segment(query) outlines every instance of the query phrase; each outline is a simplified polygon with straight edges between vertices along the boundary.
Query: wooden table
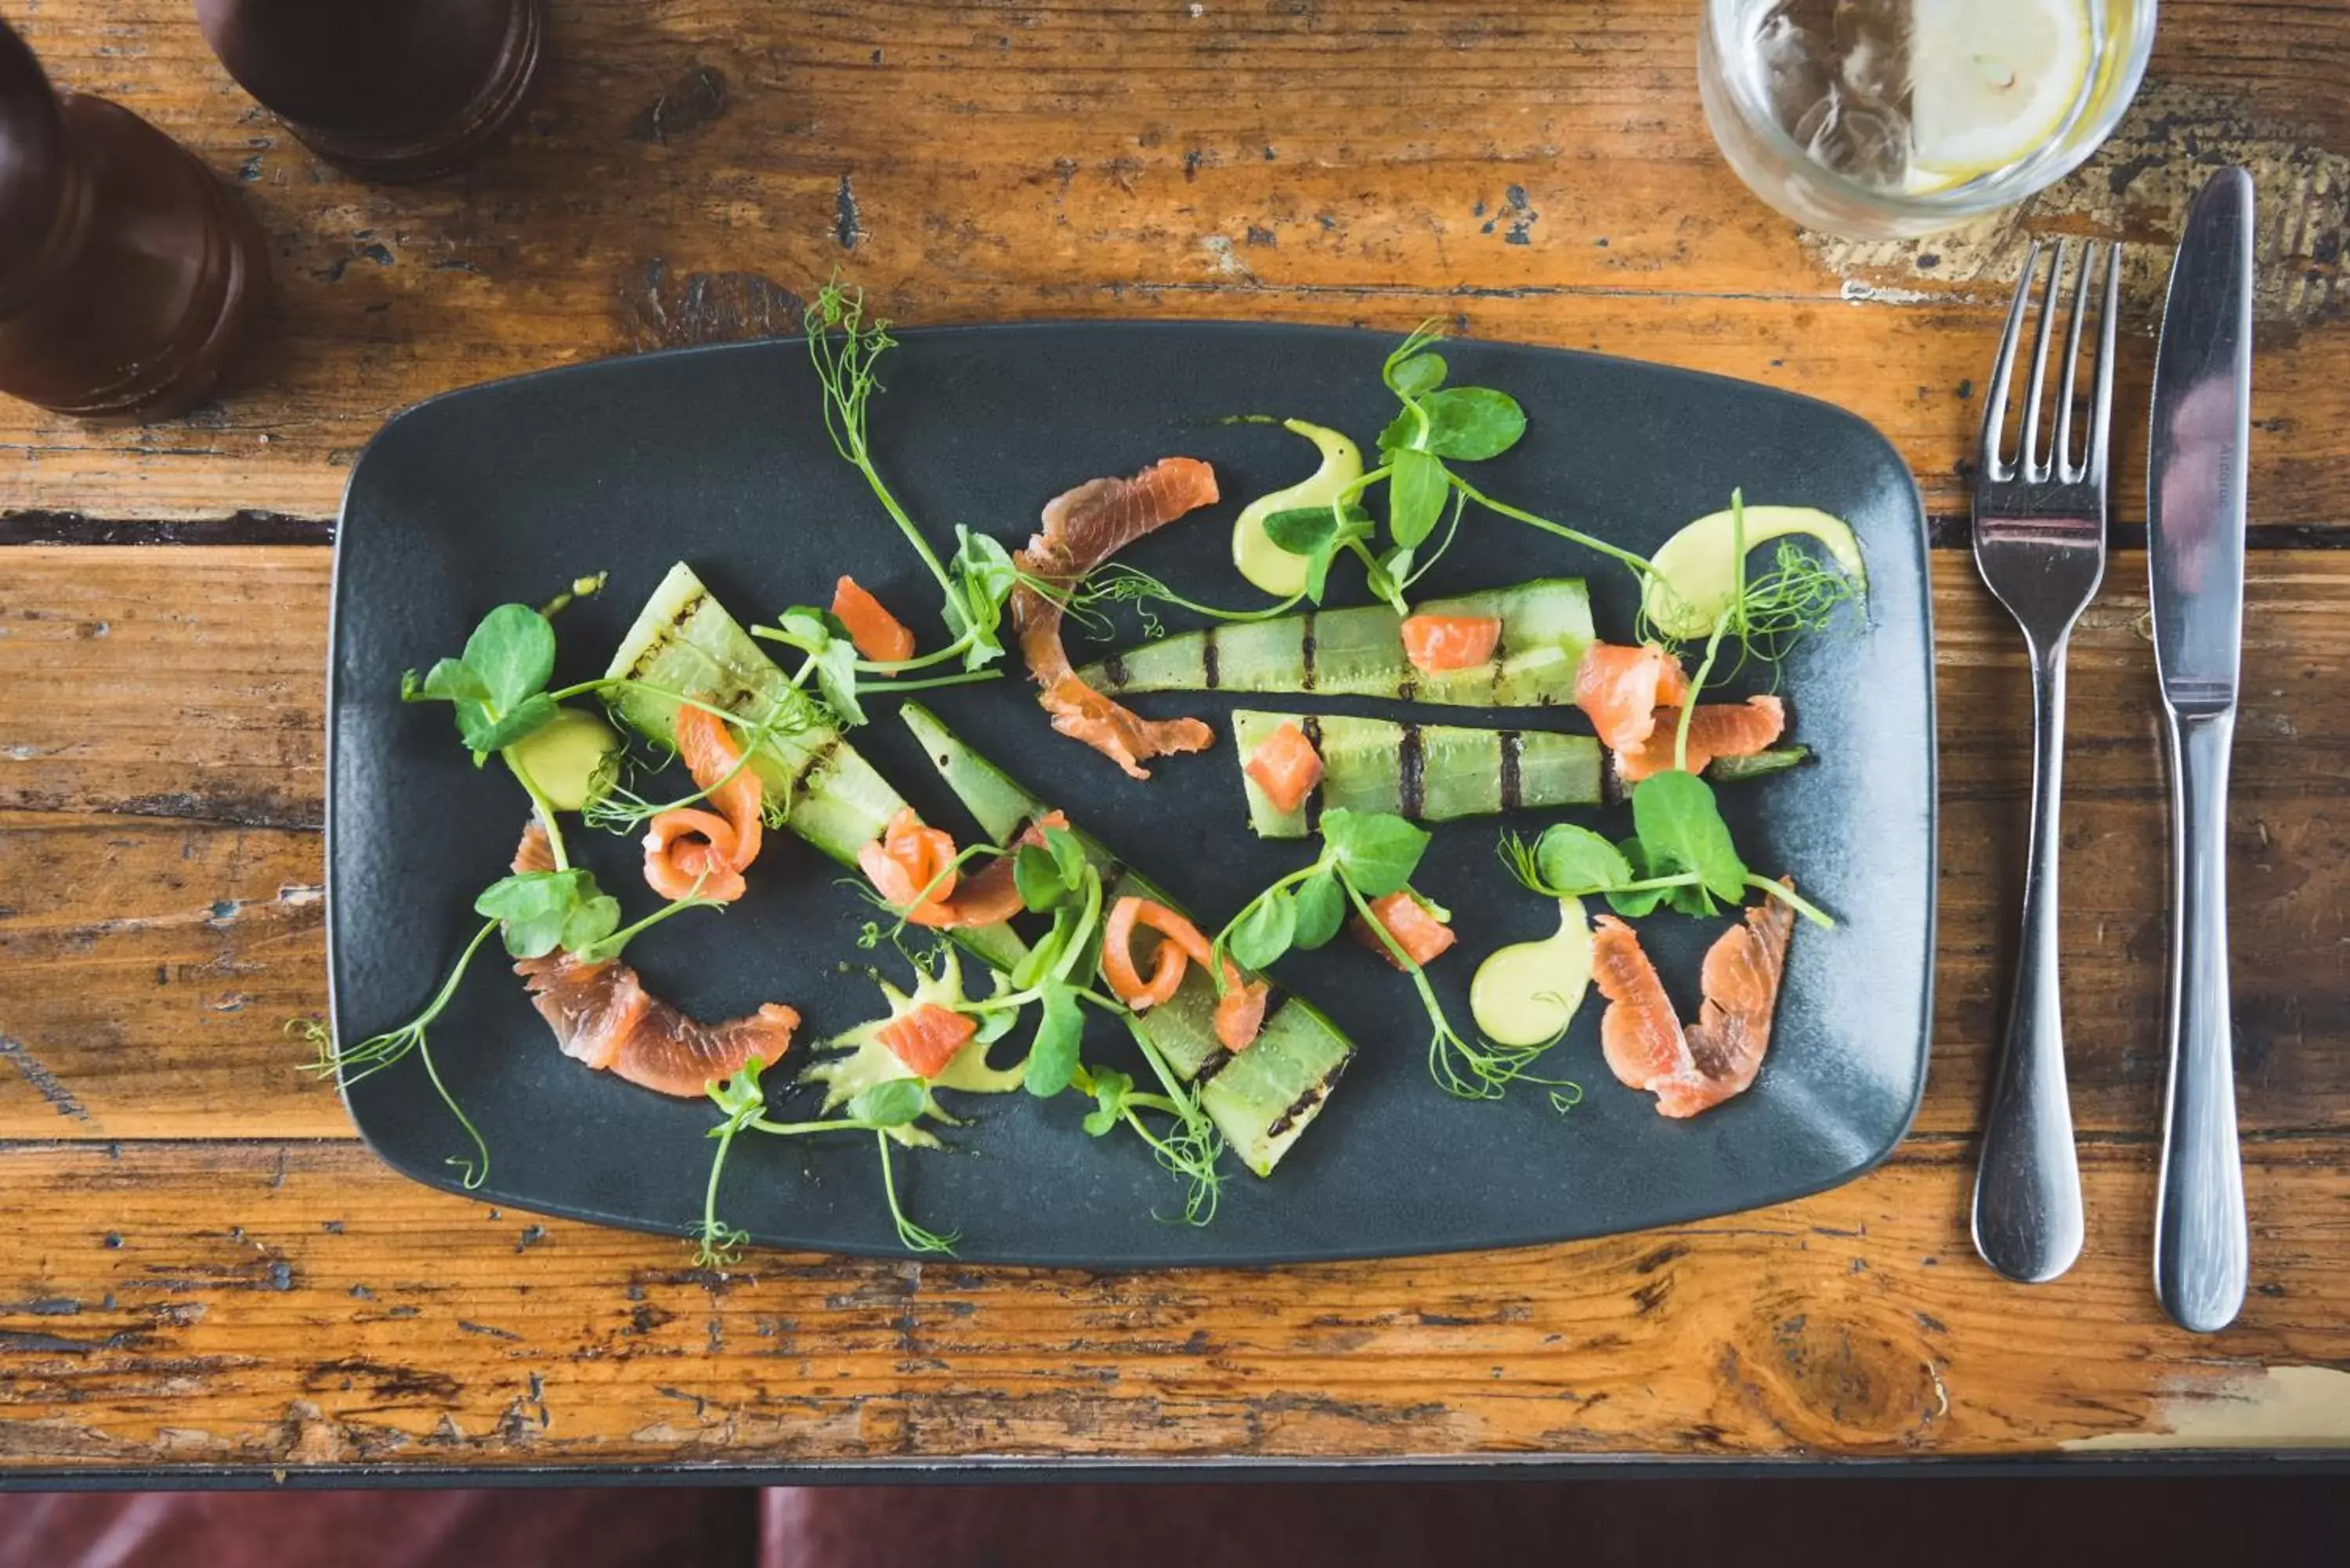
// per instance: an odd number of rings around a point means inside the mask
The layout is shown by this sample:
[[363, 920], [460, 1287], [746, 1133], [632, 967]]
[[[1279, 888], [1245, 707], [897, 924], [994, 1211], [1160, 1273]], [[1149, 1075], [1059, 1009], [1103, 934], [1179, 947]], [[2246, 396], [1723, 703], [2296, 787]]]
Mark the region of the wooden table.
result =
[[[276, 311], [244, 389], [172, 425], [101, 431], [0, 404], [0, 1175], [15, 1217], [0, 1247], [0, 1474], [33, 1478], [284, 1477], [538, 1468], [910, 1466], [998, 1459], [1134, 1462], [2027, 1455], [2066, 1449], [2350, 1444], [2350, 912], [2349, 706], [2350, 335], [2339, 293], [2350, 193], [2350, 4], [2172, 3], [2139, 107], [2093, 165], [2018, 216], [1922, 244], [1847, 244], [1802, 234], [1746, 195], [1712, 151], [1692, 81], [1696, 0], [1207, 0], [1061, 5], [556, 0], [557, 69], [518, 140], [462, 180], [370, 190], [323, 168], [231, 86], [202, 46], [184, 0], [27, 0], [8, 9], [60, 82], [118, 98], [183, 139], [235, 184], [276, 237]], [[1502, 1254], [1289, 1270], [1109, 1276], [766, 1254], [713, 1274], [672, 1241], [502, 1212], [406, 1183], [357, 1144], [332, 1090], [298, 1075], [285, 1021], [322, 1007], [321, 711], [331, 520], [354, 452], [402, 404], [471, 381], [613, 353], [793, 330], [805, 290], [840, 268], [910, 324], [1032, 316], [1270, 317], [1402, 328], [1433, 313], [1471, 333], [1634, 355], [1800, 389], [1857, 410], [1899, 443], [1933, 514], [1945, 786], [1939, 1019], [1930, 1088], [1914, 1134], [1877, 1174], [1810, 1201], [1648, 1234]], [[2160, 1318], [2147, 1265], [2160, 1088], [2164, 812], [2140, 554], [2122, 551], [2075, 646], [2064, 945], [2089, 1249], [2069, 1276], [2034, 1291], [1997, 1281], [1972, 1256], [1965, 1213], [2021, 862], [2028, 693], [2019, 645], [1960, 547], [1979, 389], [2026, 230], [2125, 236], [2132, 249], [2117, 502], [2126, 536], [2143, 514], [2142, 426], [2156, 304], [2186, 192], [2222, 161], [2249, 162], [2262, 194], [2253, 557], [2232, 849], [2237, 995], [2254, 1289], [2239, 1326], [2198, 1339]]]

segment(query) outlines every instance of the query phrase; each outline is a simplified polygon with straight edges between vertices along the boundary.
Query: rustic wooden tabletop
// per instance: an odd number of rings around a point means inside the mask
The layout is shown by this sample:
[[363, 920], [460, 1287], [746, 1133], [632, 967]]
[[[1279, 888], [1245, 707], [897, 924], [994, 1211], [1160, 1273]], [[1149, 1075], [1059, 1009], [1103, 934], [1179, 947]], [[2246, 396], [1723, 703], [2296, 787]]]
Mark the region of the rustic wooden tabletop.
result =
[[[2350, 187], [2350, 3], [2171, 2], [2139, 104], [2093, 164], [2017, 214], [1932, 242], [1856, 245], [1804, 234], [1750, 198], [1716, 156], [1696, 102], [1694, 0], [1107, 0], [1092, 5], [555, 0], [556, 67], [523, 133], [465, 177], [415, 188], [368, 188], [324, 168], [232, 86], [201, 43], [185, 0], [25, 0], [9, 13], [61, 84], [117, 98], [185, 140], [237, 189], [275, 237], [275, 316], [238, 391], [172, 424], [102, 431], [0, 403], [0, 1182], [16, 1217], [0, 1246], [0, 1474], [27, 1479], [592, 1467], [785, 1467], [1015, 1459], [1132, 1461], [2005, 1456], [2103, 1448], [2350, 1445], [2350, 709], [2336, 693], [2350, 639], [2350, 340], [2340, 286]], [[1272, 318], [1404, 327], [1433, 313], [1476, 335], [1591, 348], [1735, 375], [1835, 400], [1888, 431], [1917, 472], [1933, 519], [1944, 780], [1939, 997], [1931, 1082], [1915, 1133], [1880, 1171], [1809, 1201], [1659, 1232], [1509, 1253], [1271, 1271], [1108, 1276], [768, 1254], [705, 1272], [677, 1242], [501, 1211], [406, 1183], [359, 1146], [331, 1088], [297, 1075], [285, 1021], [322, 1008], [322, 692], [332, 518], [352, 457], [390, 413], [445, 388], [608, 354], [794, 330], [805, 290], [840, 268], [910, 324], [1043, 316]], [[2135, 533], [2154, 312], [2184, 198], [2209, 168], [2232, 161], [2260, 182], [2259, 323], [2245, 702], [2232, 827], [2235, 969], [2254, 1290], [2238, 1326], [2199, 1339], [2164, 1323], [2148, 1283], [2161, 1048], [2164, 811], [2141, 553], [2120, 553], [2074, 649], [2064, 950], [2089, 1249], [2062, 1282], [2030, 1291], [1994, 1279], [1969, 1246], [1966, 1200], [2020, 875], [2028, 694], [2019, 645], [1961, 548], [1977, 394], [2027, 233], [2117, 234], [2132, 243], [2117, 512]]]

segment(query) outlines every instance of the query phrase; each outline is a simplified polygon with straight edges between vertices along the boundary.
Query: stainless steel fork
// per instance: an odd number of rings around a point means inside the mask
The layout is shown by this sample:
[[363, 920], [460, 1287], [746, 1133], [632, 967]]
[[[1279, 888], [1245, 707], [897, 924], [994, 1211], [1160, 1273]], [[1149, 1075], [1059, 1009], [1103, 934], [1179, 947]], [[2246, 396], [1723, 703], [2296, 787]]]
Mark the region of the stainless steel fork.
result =
[[[2002, 1275], [2033, 1283], [2054, 1279], [2073, 1264], [2084, 1241], [2084, 1218], [2063, 1055], [2060, 986], [2058, 857], [2066, 656], [2071, 629], [2101, 583], [2105, 566], [2106, 492], [2120, 246], [2059, 243], [2046, 252], [2035, 242], [2018, 284], [1987, 395], [1973, 496], [1973, 552], [1982, 579], [2022, 628], [2033, 670], [2033, 786], [2020, 957], [1975, 1188], [1971, 1226], [1978, 1251]], [[2074, 460], [2074, 406], [2082, 337], [2101, 258], [2105, 276], [2088, 427], [2081, 458]], [[2005, 456], [2005, 410], [2017, 352], [2037, 285], [2041, 304], [2014, 462]], [[2053, 337], [2069, 262], [2078, 254], [2051, 441], [2043, 439], [2042, 411]]]

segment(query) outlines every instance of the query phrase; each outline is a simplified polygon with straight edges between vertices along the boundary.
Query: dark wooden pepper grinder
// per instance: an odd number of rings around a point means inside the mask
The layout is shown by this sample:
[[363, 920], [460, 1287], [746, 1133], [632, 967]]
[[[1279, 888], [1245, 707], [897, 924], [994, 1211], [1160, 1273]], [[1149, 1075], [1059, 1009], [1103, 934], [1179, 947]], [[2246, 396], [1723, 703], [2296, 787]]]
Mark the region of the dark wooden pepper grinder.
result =
[[196, 0], [195, 7], [205, 39], [234, 78], [319, 156], [359, 178], [381, 181], [421, 181], [451, 171], [482, 154], [515, 124], [540, 67], [546, 28], [544, 0]]
[[0, 391], [61, 412], [88, 417], [157, 418], [185, 408], [208, 392], [259, 310], [268, 280], [267, 245], [252, 219], [194, 155], [130, 111], [95, 96], [53, 90], [26, 45], [0, 22]]

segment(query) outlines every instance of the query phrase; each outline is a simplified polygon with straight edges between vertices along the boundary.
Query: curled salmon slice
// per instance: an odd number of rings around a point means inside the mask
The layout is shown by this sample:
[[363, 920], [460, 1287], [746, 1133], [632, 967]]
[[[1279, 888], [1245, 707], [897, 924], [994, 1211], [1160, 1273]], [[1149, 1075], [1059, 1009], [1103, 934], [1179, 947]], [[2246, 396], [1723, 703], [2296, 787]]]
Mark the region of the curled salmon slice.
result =
[[747, 886], [737, 863], [737, 843], [732, 824], [717, 815], [690, 808], [660, 813], [652, 819], [643, 842], [645, 852], [644, 875], [650, 888], [671, 901], [695, 896], [729, 903], [743, 897]]
[[567, 953], [516, 962], [535, 1005], [567, 1054], [643, 1087], [673, 1096], [700, 1097], [711, 1082], [732, 1076], [753, 1060], [768, 1066], [784, 1054], [800, 1021], [795, 1009], [777, 1003], [764, 1004], [754, 1014], [707, 1025], [646, 992], [633, 969], [615, 960], [584, 963]]
[[[1092, 479], [1055, 498], [1043, 510], [1042, 529], [1014, 558], [1023, 572], [1065, 593], [1122, 548], [1188, 513], [1220, 499], [1211, 465], [1189, 457], [1170, 457], [1128, 479]], [[1021, 647], [1055, 732], [1083, 742], [1114, 761], [1132, 778], [1149, 776], [1141, 763], [1153, 756], [1201, 751], [1212, 742], [1212, 731], [1198, 719], [1148, 721], [1091, 688], [1075, 675], [1063, 644], [1063, 607], [1055, 598], [1025, 581], [1014, 587], [1009, 602]]]
[[1619, 753], [1640, 752], [1659, 725], [1660, 709], [1677, 710], [1689, 698], [1688, 680], [1677, 658], [1658, 644], [1633, 647], [1596, 641], [1586, 651], [1577, 670], [1575, 700], [1589, 717], [1600, 740]]
[[[1765, 693], [1735, 704], [1700, 704], [1691, 714], [1686, 753], [1687, 772], [1701, 774], [1715, 758], [1755, 754], [1776, 742], [1785, 730], [1785, 709], [1781, 698]], [[1655, 726], [1645, 743], [1636, 749], [1619, 749], [1615, 755], [1620, 779], [1627, 785], [1675, 766], [1679, 709], [1667, 707], [1655, 711]]]
[[[1106, 925], [1100, 969], [1114, 992], [1138, 1012], [1170, 1001], [1179, 988], [1192, 961], [1208, 967], [1216, 958], [1212, 946], [1192, 920], [1162, 904], [1130, 895], [1115, 900]], [[1222, 960], [1223, 991], [1214, 1010], [1213, 1028], [1221, 1046], [1235, 1054], [1252, 1044], [1260, 1032], [1269, 999], [1269, 981], [1247, 981], [1232, 960]], [[1132, 945], [1138, 929], [1149, 929], [1159, 939], [1150, 956], [1151, 968], [1147, 977], [1137, 966]]]
[[693, 896], [731, 902], [747, 891], [742, 873], [760, 853], [764, 835], [763, 784], [753, 769], [737, 767], [743, 755], [723, 720], [705, 710], [681, 704], [675, 722], [676, 752], [706, 795], [707, 809], [687, 808], [660, 813], [652, 819], [645, 841], [644, 877], [655, 892], [673, 900]]
[[735, 833], [734, 865], [738, 870], [746, 868], [761, 851], [764, 830], [764, 788], [757, 773], [746, 767], [735, 772], [744, 754], [724, 721], [706, 710], [681, 705], [673, 728], [678, 753], [700, 788], [709, 791], [707, 805], [726, 818]]
[[1781, 899], [1765, 898], [1710, 948], [1701, 971], [1702, 1002], [1698, 1022], [1683, 1029], [1655, 971], [1630, 928], [1609, 915], [1594, 921], [1593, 980], [1608, 1004], [1601, 1024], [1603, 1055], [1617, 1077], [1629, 1087], [1657, 1094], [1659, 1114], [1674, 1119], [1693, 1116], [1746, 1090], [1755, 1079], [1766, 1051], [1795, 912]]
[[[1065, 815], [1054, 810], [1030, 824], [1005, 853], [969, 877], [940, 868], [951, 866], [957, 853], [952, 839], [944, 831], [925, 826], [909, 807], [893, 819], [883, 839], [860, 849], [859, 864], [884, 900], [902, 914], [909, 924], [937, 929], [992, 925], [1012, 919], [1026, 908], [1017, 888], [1014, 862], [1022, 846], [1044, 846], [1045, 828], [1068, 828]], [[910, 903], [935, 878], [940, 878], [930, 898], [918, 906]]]

